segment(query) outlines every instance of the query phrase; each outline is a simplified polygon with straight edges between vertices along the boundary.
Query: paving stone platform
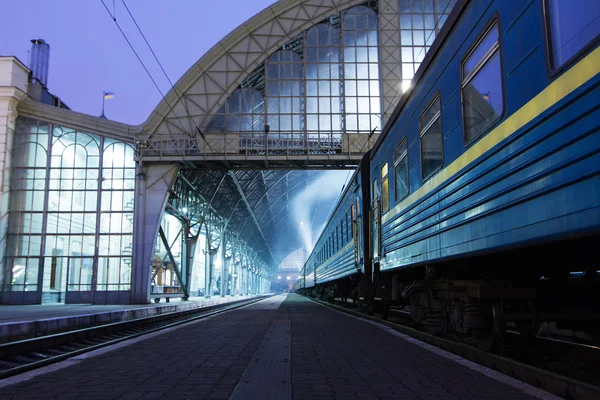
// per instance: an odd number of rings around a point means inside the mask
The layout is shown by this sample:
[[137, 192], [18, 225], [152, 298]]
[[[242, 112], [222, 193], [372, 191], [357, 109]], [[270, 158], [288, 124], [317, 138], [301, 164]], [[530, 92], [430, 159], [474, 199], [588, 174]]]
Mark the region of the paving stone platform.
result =
[[0, 399], [233, 399], [266, 400], [311, 399], [420, 399], [424, 400], [491, 399], [507, 399], [522, 400], [535, 398], [522, 391], [401, 338], [378, 326], [332, 310], [294, 294], [275, 296], [250, 306], [186, 325], [132, 344], [91, 357], [80, 357], [64, 368], [9, 385], [0, 381]]
[[153, 303], [145, 305], [66, 305], [62, 304], [42, 305], [0, 305], [0, 343], [20, 340], [111, 323], [131, 320], [173, 312], [193, 309], [216, 305], [257, 296], [249, 295], [248, 296], [214, 296], [210, 298], [196, 297], [190, 297], [188, 301], [182, 301], [178, 298], [172, 299], [167, 304], [163, 298], [162, 303]]

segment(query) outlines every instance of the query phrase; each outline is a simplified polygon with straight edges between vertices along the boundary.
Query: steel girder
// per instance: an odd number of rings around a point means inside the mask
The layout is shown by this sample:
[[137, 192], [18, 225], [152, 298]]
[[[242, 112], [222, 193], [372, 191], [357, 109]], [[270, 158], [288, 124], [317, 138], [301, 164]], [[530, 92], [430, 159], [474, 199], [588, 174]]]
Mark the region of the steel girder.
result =
[[308, 185], [310, 181], [317, 178], [324, 171], [280, 170], [213, 170], [197, 169], [190, 165], [184, 165], [181, 169], [176, 183], [173, 187], [170, 195], [168, 212], [179, 217], [187, 218], [200, 229], [201, 225], [209, 214], [222, 222], [222, 229], [252, 248], [263, 262], [271, 266], [273, 272], [285, 256], [279, 248], [297, 248], [302, 246], [291, 212], [289, 202]]

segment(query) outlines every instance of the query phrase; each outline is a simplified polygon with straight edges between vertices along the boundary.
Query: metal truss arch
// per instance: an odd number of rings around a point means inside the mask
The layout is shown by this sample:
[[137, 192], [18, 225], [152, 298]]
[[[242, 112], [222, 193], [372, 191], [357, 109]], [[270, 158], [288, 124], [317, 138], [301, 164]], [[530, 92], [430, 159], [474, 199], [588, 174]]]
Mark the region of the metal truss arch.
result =
[[[192, 127], [197, 126], [201, 129], [206, 126], [208, 117], [216, 112], [244, 79], [261, 63], [286, 43], [305, 30], [317, 24], [332, 14], [365, 2], [365, 0], [280, 0], [245, 22], [215, 45], [182, 76], [155, 109], [143, 126], [144, 133], [148, 136], [157, 134], [190, 133], [195, 131]], [[182, 132], [182, 125], [191, 130]]]

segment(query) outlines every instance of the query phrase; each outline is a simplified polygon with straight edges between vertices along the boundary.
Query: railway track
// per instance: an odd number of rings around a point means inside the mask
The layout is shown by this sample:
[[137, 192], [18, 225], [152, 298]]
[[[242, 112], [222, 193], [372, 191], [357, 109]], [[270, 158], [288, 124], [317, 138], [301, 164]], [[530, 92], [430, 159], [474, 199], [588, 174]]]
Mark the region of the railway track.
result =
[[340, 305], [308, 297], [312, 300], [334, 309], [388, 326], [400, 332], [484, 366], [561, 397], [572, 400], [595, 400], [600, 399], [600, 387], [573, 377], [578, 372], [573, 367], [573, 362], [586, 363], [589, 371], [583, 374], [584, 378], [595, 380], [600, 369], [600, 348], [566, 341], [544, 338], [532, 338], [538, 351], [542, 349], [546, 355], [551, 354], [553, 359], [561, 358], [568, 360], [551, 369], [553, 360], [546, 357], [537, 359], [535, 363], [525, 362], [528, 358], [526, 354], [514, 344], [519, 341], [518, 335], [509, 335], [512, 348], [500, 354], [489, 353], [463, 343], [449, 339], [435, 336], [417, 329], [409, 321], [402, 311], [390, 313], [395, 321], [385, 320], [352, 307], [351, 304]]
[[65, 360], [72, 357], [104, 347], [154, 332], [182, 324], [201, 319], [255, 303], [271, 296], [262, 296], [250, 299], [196, 309], [164, 314], [128, 321], [114, 323], [67, 332], [0, 344], [0, 379], [3, 379]]

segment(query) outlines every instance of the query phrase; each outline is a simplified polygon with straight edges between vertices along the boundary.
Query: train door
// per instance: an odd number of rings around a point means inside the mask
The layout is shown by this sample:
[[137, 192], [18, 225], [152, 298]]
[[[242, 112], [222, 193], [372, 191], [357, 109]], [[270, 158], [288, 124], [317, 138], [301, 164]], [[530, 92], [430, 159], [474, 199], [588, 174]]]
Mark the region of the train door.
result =
[[364, 266], [364, 262], [363, 258], [364, 256], [364, 251], [362, 233], [362, 225], [360, 207], [359, 200], [357, 197], [355, 204], [356, 225], [355, 229], [356, 235], [357, 256], [358, 263]]
[[372, 255], [371, 259], [375, 262], [379, 259], [380, 254], [381, 240], [381, 217], [380, 196], [378, 180], [374, 178], [372, 189], [372, 219], [371, 242], [371, 249]]
[[303, 282], [302, 287], [303, 289], [306, 288], [306, 271], [307, 267], [305, 264], [305, 268], [304, 266], [302, 273], [303, 273]]
[[356, 197], [355, 204], [351, 206], [351, 212], [352, 234], [353, 241], [354, 247], [354, 263], [357, 268], [362, 269], [363, 259], [362, 245], [361, 236], [361, 223], [360, 219], [359, 206], [359, 199]]
[[357, 226], [355, 206], [351, 204], [351, 223], [352, 237], [354, 249], [354, 264], [357, 268], [359, 265], [359, 256], [358, 251], [359, 243], [357, 236]]

